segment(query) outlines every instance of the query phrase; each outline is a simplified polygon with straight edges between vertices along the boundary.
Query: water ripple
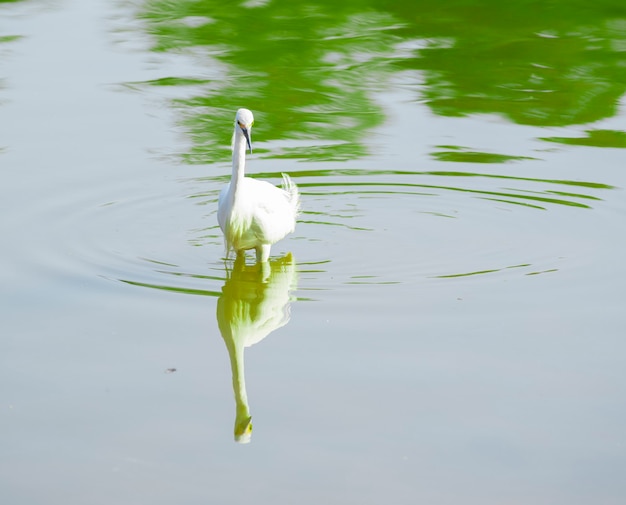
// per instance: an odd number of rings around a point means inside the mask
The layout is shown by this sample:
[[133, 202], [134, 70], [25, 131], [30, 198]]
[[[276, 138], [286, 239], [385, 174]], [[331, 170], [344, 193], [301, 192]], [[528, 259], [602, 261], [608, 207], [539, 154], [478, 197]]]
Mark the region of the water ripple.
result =
[[[482, 172], [389, 170], [339, 167], [335, 169], [289, 171], [303, 193], [303, 211], [295, 233], [272, 248], [274, 256], [293, 252], [302, 280], [297, 297], [302, 300], [318, 299], [320, 292], [362, 290], [368, 285], [409, 286], [426, 282], [467, 282], [497, 276], [501, 278], [524, 277], [561, 271], [565, 255], [554, 239], [554, 226], [561, 226], [563, 212], [585, 212], [602, 203], [612, 185], [587, 181], [524, 177]], [[61, 198], [43, 198], [13, 224], [14, 228], [43, 228], [43, 216], [54, 225], [33, 234], [40, 243], [21, 259], [24, 270], [36, 265], [42, 276], [60, 277], [73, 284], [80, 282], [97, 289], [102, 280], [172, 293], [218, 297], [226, 276], [222, 235], [216, 222], [217, 196], [227, 176], [219, 174], [211, 177], [190, 178], [167, 181], [151, 192], [135, 187], [102, 186]], [[279, 182], [280, 171], [262, 171], [252, 176]], [[214, 171], [227, 172], [225, 166]]]

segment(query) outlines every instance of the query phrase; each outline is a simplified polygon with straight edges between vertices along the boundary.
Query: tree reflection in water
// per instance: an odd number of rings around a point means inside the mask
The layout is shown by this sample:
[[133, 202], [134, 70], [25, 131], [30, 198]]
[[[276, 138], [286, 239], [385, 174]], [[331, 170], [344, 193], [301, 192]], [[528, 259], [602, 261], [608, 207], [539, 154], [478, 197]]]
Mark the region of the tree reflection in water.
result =
[[197, 86], [191, 97], [175, 101], [194, 144], [182, 157], [192, 164], [228, 158], [228, 139], [220, 127], [230, 121], [231, 111], [244, 103], [253, 104], [266, 141], [298, 140], [298, 147], [272, 148], [272, 156], [322, 160], [356, 159], [367, 153], [362, 135], [385, 121], [384, 111], [372, 97], [388, 88], [392, 78], [402, 72], [404, 82], [437, 115], [457, 117], [480, 113], [497, 114], [515, 123], [542, 126], [585, 124], [613, 116], [626, 89], [626, 68], [623, 64], [623, 50], [626, 45], [626, 4], [620, 0], [605, 0], [593, 3], [556, 0], [551, 2], [483, 0], [479, 2], [418, 0], [411, 2], [376, 0], [300, 3], [286, 1], [226, 3], [215, 0], [148, 0], [140, 15], [147, 21], [147, 28], [155, 39], [154, 51], [192, 50], [199, 63], [197, 76], [164, 76], [149, 84], [168, 86]]

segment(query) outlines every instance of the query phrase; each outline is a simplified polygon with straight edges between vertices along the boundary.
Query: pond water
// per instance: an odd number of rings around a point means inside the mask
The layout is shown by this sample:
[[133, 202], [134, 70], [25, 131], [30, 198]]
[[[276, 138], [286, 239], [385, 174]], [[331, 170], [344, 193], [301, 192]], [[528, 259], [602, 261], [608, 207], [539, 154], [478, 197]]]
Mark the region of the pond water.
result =
[[[278, 503], [397, 504], [622, 504], [626, 498], [626, 323], [625, 310], [626, 186], [626, 7], [620, 2], [451, 1], [308, 3], [253, 1], [234, 4], [210, 0], [54, 1], [0, 1], [1, 303], [0, 502], [8, 504]], [[273, 246], [270, 265], [226, 260], [216, 216], [217, 195], [230, 176], [230, 142], [235, 111], [244, 105], [254, 111], [253, 154], [248, 156], [248, 175], [280, 184], [280, 172], [289, 173], [302, 191], [302, 211], [295, 233]]]

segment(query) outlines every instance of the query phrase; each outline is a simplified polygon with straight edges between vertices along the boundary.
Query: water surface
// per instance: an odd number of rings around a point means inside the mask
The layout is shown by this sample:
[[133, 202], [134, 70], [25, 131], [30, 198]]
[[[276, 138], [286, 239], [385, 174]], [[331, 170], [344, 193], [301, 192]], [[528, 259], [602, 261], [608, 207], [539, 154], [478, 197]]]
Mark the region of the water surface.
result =
[[[309, 6], [280, 1], [231, 4], [210, 1], [52, 2], [22, 0], [0, 3], [0, 141], [2, 230], [2, 377], [0, 417], [3, 429], [1, 503], [360, 503], [623, 503], [624, 497], [624, 274], [624, 50], [626, 46], [626, 11], [620, 2], [447, 2], [320, 2]], [[216, 222], [217, 195], [230, 176], [229, 146], [235, 110], [243, 105], [254, 111], [253, 154], [248, 157], [248, 175], [277, 183], [286, 171], [302, 189], [303, 211], [295, 233], [275, 246], [266, 268], [224, 260], [222, 238]]]

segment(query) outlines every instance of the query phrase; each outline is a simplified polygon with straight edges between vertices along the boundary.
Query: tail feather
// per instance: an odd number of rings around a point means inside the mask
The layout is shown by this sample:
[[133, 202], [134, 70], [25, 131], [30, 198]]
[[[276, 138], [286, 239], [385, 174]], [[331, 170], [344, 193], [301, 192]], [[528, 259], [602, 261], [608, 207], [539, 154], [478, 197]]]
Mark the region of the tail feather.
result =
[[298, 216], [300, 212], [300, 196], [298, 188], [292, 180], [288, 174], [282, 173], [283, 182], [282, 189], [287, 193], [289, 202], [292, 207], [294, 211], [295, 216]]

